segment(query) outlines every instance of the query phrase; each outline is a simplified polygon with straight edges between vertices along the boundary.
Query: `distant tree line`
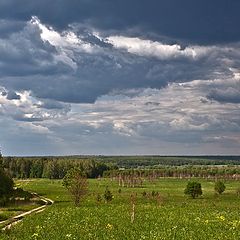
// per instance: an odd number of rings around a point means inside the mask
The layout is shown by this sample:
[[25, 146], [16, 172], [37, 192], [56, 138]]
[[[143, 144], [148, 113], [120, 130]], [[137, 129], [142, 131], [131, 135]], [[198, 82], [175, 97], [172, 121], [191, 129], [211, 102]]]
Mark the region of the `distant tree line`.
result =
[[108, 177], [116, 179], [119, 183], [120, 186], [123, 181], [127, 185], [130, 180], [136, 182], [136, 179], [146, 179], [150, 181], [159, 178], [163, 177], [186, 178], [190, 178], [195, 177], [211, 179], [221, 179], [219, 178], [240, 180], [240, 166], [203, 166], [170, 167], [166, 167], [168, 166], [156, 169], [134, 169], [116, 170], [104, 171], [104, 177]]
[[2, 159], [2, 165], [5, 170], [11, 177], [16, 178], [41, 178], [58, 179], [62, 179], [71, 168], [77, 168], [85, 172], [88, 178], [96, 178], [103, 175], [103, 172], [109, 170], [113, 169], [113, 167], [107, 164], [100, 162], [98, 162], [92, 159], [88, 160], [88, 159], [79, 160], [69, 159], [59, 158], [61, 159], [55, 158], [50, 158], [41, 157], [37, 158], [23, 157], [24, 158], [16, 157], [6, 157]]
[[127, 168], [125, 169], [134, 168], [158, 168], [162, 166], [178, 166], [205, 165], [240, 165], [240, 156], [97, 156], [96, 159], [103, 162], [108, 163], [110, 162], [120, 168]]
[[[88, 178], [95, 178], [99, 176], [114, 177], [121, 175], [121, 182], [126, 182], [130, 185], [141, 185], [141, 181], [137, 178], [140, 176], [151, 179], [157, 177], [175, 177], [179, 178], [192, 177], [215, 178], [224, 176], [225, 178], [234, 179], [240, 179], [240, 157], [236, 156], [215, 156], [183, 157], [173, 156], [175, 157], [163, 156], [68, 156], [56, 157], [4, 157], [2, 160], [3, 169], [13, 178], [38, 178], [61, 179], [66, 175], [67, 171], [73, 168], [77, 168], [85, 172]], [[133, 171], [134, 168], [134, 174], [131, 178], [128, 173]]]

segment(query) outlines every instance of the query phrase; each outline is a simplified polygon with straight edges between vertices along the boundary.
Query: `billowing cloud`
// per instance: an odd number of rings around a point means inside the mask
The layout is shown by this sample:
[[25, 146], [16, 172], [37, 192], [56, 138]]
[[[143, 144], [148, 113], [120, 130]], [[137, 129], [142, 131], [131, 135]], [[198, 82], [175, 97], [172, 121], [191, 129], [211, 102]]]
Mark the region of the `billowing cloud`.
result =
[[240, 89], [235, 89], [231, 87], [230, 87], [225, 90], [219, 89], [212, 90], [208, 95], [207, 97], [210, 99], [212, 99], [220, 102], [233, 103], [240, 103]]
[[239, 59], [238, 45], [228, 46], [203, 46], [191, 45], [183, 47], [178, 44], [169, 44], [136, 37], [113, 36], [101, 37], [107, 34], [88, 29], [88, 32], [80, 32], [76, 26], [67, 30], [59, 32], [51, 27], [43, 24], [37, 17], [33, 17], [20, 31], [11, 33], [8, 38], [0, 39], [1, 64], [2, 68], [0, 80], [0, 84], [6, 88], [15, 91], [21, 91], [28, 90], [36, 97], [71, 103], [87, 102], [92, 103], [99, 97], [115, 90], [145, 88], [161, 88], [172, 82], [184, 82], [196, 79], [218, 79], [220, 74], [225, 77], [231, 77], [233, 72], [228, 69], [238, 67], [238, 62], [232, 59]]
[[207, 54], [208, 54], [208, 48], [206, 47], [192, 46], [182, 49], [180, 45], [176, 44], [172, 45], [162, 44], [164, 43], [148, 40], [143, 40], [139, 38], [134, 38], [119, 36], [111, 36], [105, 40], [110, 43], [115, 47], [118, 48], [126, 49], [129, 52], [140, 56], [153, 57], [154, 57], [161, 60], [174, 59], [184, 57], [194, 59], [198, 58]]
[[[221, 34], [217, 26], [227, 26], [231, 23], [218, 18], [220, 24], [204, 29], [207, 23], [196, 22], [195, 15], [197, 11], [190, 2], [183, 12], [176, 8], [170, 8], [170, 4], [162, 4], [157, 10], [157, 20], [152, 19], [152, 15], [144, 13], [146, 9], [152, 9], [146, 1], [128, 3], [129, 7], [123, 11], [122, 2], [117, 3], [90, 1], [77, 1], [70, 4], [66, 1], [48, 3], [47, 13], [45, 0], [35, 3], [25, 0], [26, 5], [13, 1], [1, 1], [0, 6], [0, 86], [0, 117], [2, 138], [1, 143], [8, 153], [31, 154], [39, 153], [38, 142], [45, 153], [74, 154], [80, 153], [109, 154], [190, 154], [239, 154], [239, 140], [240, 124], [239, 120], [240, 72], [240, 38], [234, 21], [229, 28], [225, 28], [228, 33]], [[192, 9], [196, 25], [189, 22], [183, 13], [187, 9]], [[32, 146], [32, 149], [14, 147], [16, 141]], [[50, 13], [52, 8], [59, 17], [57, 22]], [[93, 16], [89, 7], [100, 9]], [[135, 18], [131, 9], [139, 5]], [[106, 10], [109, 6], [113, 10], [107, 15]], [[138, 14], [145, 16], [144, 20], [137, 18]], [[202, 12], [202, 3], [198, 3], [199, 11]], [[167, 8], [174, 16], [164, 13]], [[180, 3], [176, 1], [171, 1], [177, 7]], [[114, 14], [125, 17], [118, 19]], [[231, 19], [229, 12], [225, 18]], [[176, 21], [178, 15], [184, 17]], [[211, 9], [213, 3], [208, 3]], [[231, 6], [231, 13], [235, 13]], [[15, 135], [17, 140], [12, 140]]]

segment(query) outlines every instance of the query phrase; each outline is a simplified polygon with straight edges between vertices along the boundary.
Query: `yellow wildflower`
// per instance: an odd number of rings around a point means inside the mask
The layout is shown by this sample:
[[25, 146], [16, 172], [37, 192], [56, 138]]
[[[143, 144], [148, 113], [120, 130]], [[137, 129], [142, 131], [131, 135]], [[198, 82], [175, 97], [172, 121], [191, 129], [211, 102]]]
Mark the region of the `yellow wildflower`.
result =
[[113, 226], [114, 225], [108, 224], [106, 225], [106, 229], [111, 230], [112, 230]]

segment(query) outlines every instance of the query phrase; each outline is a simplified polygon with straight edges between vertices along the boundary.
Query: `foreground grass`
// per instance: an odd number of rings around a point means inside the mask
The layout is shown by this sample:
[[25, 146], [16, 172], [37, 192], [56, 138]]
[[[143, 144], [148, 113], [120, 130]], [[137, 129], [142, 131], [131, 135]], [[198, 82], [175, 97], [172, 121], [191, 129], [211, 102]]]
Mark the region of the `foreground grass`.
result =
[[[55, 201], [55, 204], [49, 207], [43, 212], [27, 217], [20, 223], [7, 232], [0, 234], [0, 239], [9, 239], [13, 240], [30, 239], [62, 240], [65, 239], [122, 239], [221, 239], [240, 239], [240, 209], [239, 200], [235, 194], [235, 190], [238, 186], [238, 182], [226, 182], [227, 191], [221, 196], [215, 196], [213, 189], [214, 183], [203, 180], [199, 180], [202, 184], [204, 195], [198, 199], [192, 200], [182, 194], [188, 180], [168, 179], [161, 179], [154, 183], [145, 182], [144, 188], [122, 188], [120, 193], [118, 193], [119, 188], [116, 183], [109, 180], [91, 180], [89, 186], [90, 191], [88, 196], [79, 208], [74, 207], [66, 191], [62, 186], [60, 181], [42, 180], [25, 181], [21, 182], [22, 187], [26, 190], [34, 191]], [[103, 202], [97, 204], [96, 199], [97, 192], [102, 195], [107, 184], [115, 196], [112, 202], [107, 204]], [[136, 216], [133, 225], [130, 220], [131, 211], [130, 196], [132, 192], [137, 192], [136, 211]], [[161, 193], [163, 199], [160, 206], [153, 198], [143, 197], [141, 193], [145, 191], [149, 193], [154, 190]]]

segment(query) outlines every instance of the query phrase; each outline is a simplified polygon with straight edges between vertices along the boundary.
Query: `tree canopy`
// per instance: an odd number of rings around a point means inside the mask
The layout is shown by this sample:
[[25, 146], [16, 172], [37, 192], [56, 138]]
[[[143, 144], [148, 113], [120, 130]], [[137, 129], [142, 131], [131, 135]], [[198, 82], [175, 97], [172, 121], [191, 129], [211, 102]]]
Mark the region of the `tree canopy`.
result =
[[192, 181], [194, 182], [188, 182], [188, 183], [185, 190], [184, 189], [184, 193], [187, 195], [190, 195], [193, 199], [201, 195], [202, 195], [202, 193], [201, 184], [198, 182]]

